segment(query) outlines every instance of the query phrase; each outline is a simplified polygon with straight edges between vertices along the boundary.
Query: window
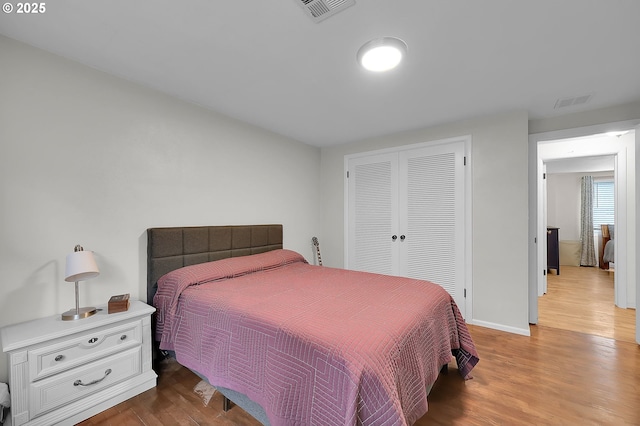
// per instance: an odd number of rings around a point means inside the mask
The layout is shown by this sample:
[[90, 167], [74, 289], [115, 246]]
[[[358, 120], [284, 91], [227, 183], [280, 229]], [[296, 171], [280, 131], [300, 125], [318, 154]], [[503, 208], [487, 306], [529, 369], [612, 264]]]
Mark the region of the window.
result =
[[614, 181], [596, 181], [593, 185], [593, 220], [594, 230], [600, 230], [602, 224], [614, 224]]

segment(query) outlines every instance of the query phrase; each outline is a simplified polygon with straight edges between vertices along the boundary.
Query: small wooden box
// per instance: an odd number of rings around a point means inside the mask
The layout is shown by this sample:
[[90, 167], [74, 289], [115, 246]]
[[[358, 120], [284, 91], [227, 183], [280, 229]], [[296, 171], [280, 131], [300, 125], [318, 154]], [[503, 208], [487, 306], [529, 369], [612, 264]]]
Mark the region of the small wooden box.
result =
[[127, 311], [129, 307], [129, 296], [128, 292], [127, 294], [117, 295], [111, 297], [108, 303], [108, 314]]

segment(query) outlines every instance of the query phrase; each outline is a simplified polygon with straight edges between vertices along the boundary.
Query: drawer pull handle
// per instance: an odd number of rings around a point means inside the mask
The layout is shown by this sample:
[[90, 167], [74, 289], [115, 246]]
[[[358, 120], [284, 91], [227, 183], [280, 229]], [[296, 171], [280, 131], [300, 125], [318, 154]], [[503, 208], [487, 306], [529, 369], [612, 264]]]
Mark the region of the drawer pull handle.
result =
[[98, 338], [94, 338], [96, 337], [89, 339], [88, 342], [90, 344], [92, 344], [98, 341]]
[[101, 378], [85, 384], [81, 380], [77, 380], [72, 384], [75, 386], [88, 386], [96, 384], [102, 382], [112, 371], [111, 369], [107, 369], [105, 372], [104, 376]]
[[128, 337], [126, 335], [122, 335], [120, 338], [120, 340], [124, 340]]
[[60, 361], [65, 357], [62, 355], [57, 355], [54, 360], [56, 361]]

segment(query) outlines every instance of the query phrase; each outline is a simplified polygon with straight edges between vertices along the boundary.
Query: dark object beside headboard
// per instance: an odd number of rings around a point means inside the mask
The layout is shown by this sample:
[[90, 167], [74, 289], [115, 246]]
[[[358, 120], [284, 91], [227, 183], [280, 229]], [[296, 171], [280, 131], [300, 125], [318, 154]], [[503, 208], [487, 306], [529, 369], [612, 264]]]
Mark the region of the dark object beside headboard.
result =
[[158, 279], [165, 274], [182, 267], [232, 257], [237, 257], [260, 253], [283, 248], [283, 225], [268, 225], [181, 227], [149, 228], [147, 232], [148, 241], [147, 250], [147, 304], [153, 304], [153, 297], [156, 291]]

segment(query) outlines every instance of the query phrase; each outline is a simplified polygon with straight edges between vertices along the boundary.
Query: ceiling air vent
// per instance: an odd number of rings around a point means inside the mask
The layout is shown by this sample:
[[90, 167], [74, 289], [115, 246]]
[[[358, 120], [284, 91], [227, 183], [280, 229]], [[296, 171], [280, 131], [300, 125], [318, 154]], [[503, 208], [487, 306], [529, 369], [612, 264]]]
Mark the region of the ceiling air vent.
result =
[[346, 8], [355, 4], [355, 0], [296, 0], [299, 5], [303, 8], [311, 19], [315, 22], [319, 22], [345, 9]]
[[563, 108], [587, 103], [592, 98], [593, 94], [588, 94], [584, 95], [565, 98], [561, 98], [556, 101], [554, 108], [555, 109]]

